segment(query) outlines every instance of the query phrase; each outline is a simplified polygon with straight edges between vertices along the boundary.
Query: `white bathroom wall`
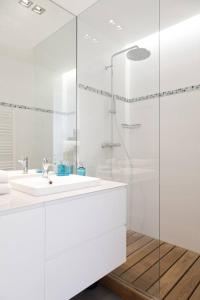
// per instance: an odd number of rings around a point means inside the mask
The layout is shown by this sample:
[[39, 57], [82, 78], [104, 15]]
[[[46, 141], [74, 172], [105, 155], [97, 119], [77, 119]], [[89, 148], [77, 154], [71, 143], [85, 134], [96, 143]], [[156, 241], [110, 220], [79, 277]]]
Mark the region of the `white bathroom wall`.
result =
[[[166, 96], [160, 98], [160, 166], [161, 170], [160, 179], [160, 225], [161, 239], [195, 251], [200, 251], [200, 240], [199, 236], [200, 220], [200, 205], [198, 200], [200, 196], [199, 179], [199, 146], [200, 142], [199, 129], [200, 124], [199, 119], [200, 104], [198, 100], [200, 95], [200, 90]], [[200, 15], [197, 15], [160, 32], [160, 77], [161, 91], [169, 91], [190, 86], [199, 84], [200, 66], [199, 68], [200, 56], [200, 42], [199, 38], [200, 32]], [[130, 148], [133, 157], [142, 157], [150, 158], [155, 152], [152, 147], [154, 143], [151, 138], [157, 136], [151, 133], [151, 126], [156, 118], [153, 112], [157, 98], [153, 100], [147, 100], [131, 104], [131, 112], [134, 122], [142, 123], [142, 127], [131, 134], [132, 147]], [[152, 94], [147, 91], [140, 88], [138, 96]], [[142, 41], [148, 45], [152, 37], [148, 37]], [[145, 88], [149, 87], [145, 75], [143, 79]], [[134, 74], [140, 70], [133, 70]], [[134, 96], [135, 88], [131, 94]], [[138, 203], [139, 208], [142, 203]]]
[[[1, 69], [0, 82], [0, 96], [1, 102], [9, 103], [13, 105], [23, 105], [31, 107], [35, 107], [34, 87], [35, 83], [34, 62], [34, 54], [32, 50], [27, 50], [5, 49], [1, 45], [0, 56]], [[48, 147], [44, 140], [46, 140], [48, 144], [51, 139], [47, 130], [47, 128], [51, 128], [52, 120], [52, 115], [41, 113], [30, 110], [26, 110], [11, 107], [6, 109], [11, 110], [13, 117], [13, 134], [14, 140], [13, 147], [14, 145], [13, 154], [13, 168], [19, 169], [20, 165], [16, 162], [26, 154], [30, 160], [30, 167], [39, 167], [38, 163], [41, 159], [39, 148], [42, 152], [46, 152], [49, 154], [52, 150], [51, 146]]]
[[[200, 165], [199, 155], [200, 151], [200, 137], [199, 133], [200, 121], [199, 117], [200, 105], [199, 100], [200, 90], [166, 97], [161, 100], [161, 202], [161, 238], [192, 250], [200, 252], [200, 238], [199, 234], [200, 222], [200, 205], [199, 201], [200, 195], [199, 175]], [[199, 84], [200, 72], [200, 3], [199, 8], [196, 12], [195, 16], [179, 24], [175, 27], [165, 31], [161, 37], [161, 86], [162, 90], [170, 90]]]
[[97, 175], [97, 169], [104, 163], [105, 159], [109, 159], [111, 155], [107, 149], [102, 149], [102, 144], [109, 141], [109, 135], [110, 131], [109, 124], [108, 112], [109, 106], [108, 99], [102, 96], [94, 95], [83, 90], [79, 90], [79, 105], [78, 109], [79, 113], [78, 117], [79, 123], [80, 132], [78, 137], [79, 147], [79, 161], [83, 162], [86, 166], [88, 175], [95, 176]]
[[56, 112], [60, 112], [61, 114], [56, 113], [52, 115], [52, 135], [50, 144], [52, 148], [52, 153], [50, 157], [55, 162], [63, 160], [68, 160], [72, 162], [74, 159], [71, 152], [75, 155], [76, 149], [75, 150], [76, 143], [74, 143], [73, 148], [67, 143], [68, 139], [75, 139], [76, 121], [76, 22], [75, 19], [66, 24], [55, 33], [34, 48], [35, 62], [35, 75], [36, 81], [35, 98], [38, 106], [43, 108], [52, 110]]

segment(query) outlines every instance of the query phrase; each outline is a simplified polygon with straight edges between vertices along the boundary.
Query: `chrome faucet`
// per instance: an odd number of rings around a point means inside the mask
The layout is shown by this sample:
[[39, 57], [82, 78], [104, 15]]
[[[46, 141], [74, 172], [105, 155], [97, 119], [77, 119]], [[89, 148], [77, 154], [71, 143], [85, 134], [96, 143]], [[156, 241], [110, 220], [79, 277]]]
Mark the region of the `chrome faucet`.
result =
[[22, 158], [24, 159], [18, 160], [18, 164], [19, 162], [21, 164], [23, 169], [23, 173], [26, 174], [28, 173], [28, 157], [26, 156], [27, 157]]
[[49, 174], [50, 169], [53, 165], [50, 163], [49, 162], [47, 158], [44, 158], [43, 161], [42, 165], [43, 167], [43, 177], [47, 178], [49, 177], [48, 173]]

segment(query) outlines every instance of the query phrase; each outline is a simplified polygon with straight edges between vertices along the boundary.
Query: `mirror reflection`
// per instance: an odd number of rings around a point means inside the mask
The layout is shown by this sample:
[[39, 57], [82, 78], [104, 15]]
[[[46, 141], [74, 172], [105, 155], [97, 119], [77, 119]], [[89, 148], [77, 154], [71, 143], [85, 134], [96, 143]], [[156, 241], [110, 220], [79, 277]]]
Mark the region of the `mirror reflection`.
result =
[[76, 156], [76, 44], [76, 18], [65, 10], [48, 0], [30, 1], [1, 0], [0, 5], [0, 125], [0, 169], [10, 170], [23, 168], [19, 161], [28, 156], [29, 169], [41, 168], [44, 156], [52, 162], [68, 161], [71, 165], [75, 164]]

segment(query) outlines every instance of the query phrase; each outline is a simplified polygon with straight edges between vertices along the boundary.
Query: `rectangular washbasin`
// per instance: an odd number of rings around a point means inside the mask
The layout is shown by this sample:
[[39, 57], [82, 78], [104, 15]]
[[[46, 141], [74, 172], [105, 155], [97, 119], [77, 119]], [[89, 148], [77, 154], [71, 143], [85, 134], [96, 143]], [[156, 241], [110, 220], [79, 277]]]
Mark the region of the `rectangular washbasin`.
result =
[[31, 177], [23, 178], [12, 180], [10, 182], [13, 189], [29, 194], [35, 196], [49, 195], [52, 194], [64, 192], [71, 191], [78, 189], [82, 189], [95, 186], [100, 185], [100, 180], [99, 178], [84, 176], [73, 175], [60, 177], [55, 175], [53, 175], [49, 177], [52, 183], [51, 185], [48, 180], [48, 179], [41, 176], [35, 177]]

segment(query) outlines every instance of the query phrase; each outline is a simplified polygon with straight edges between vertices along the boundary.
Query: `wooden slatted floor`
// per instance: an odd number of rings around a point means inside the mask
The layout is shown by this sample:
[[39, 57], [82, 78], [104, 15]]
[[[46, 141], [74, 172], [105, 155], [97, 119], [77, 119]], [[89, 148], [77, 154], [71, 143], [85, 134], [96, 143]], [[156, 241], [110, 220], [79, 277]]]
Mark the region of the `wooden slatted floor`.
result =
[[165, 242], [159, 241], [144, 235], [131, 231], [127, 231], [127, 262], [121, 266], [106, 277], [102, 281], [103, 284], [110, 288], [125, 300], [146, 300], [151, 299], [174, 300], [200, 300], [200, 254], [193, 252]]

